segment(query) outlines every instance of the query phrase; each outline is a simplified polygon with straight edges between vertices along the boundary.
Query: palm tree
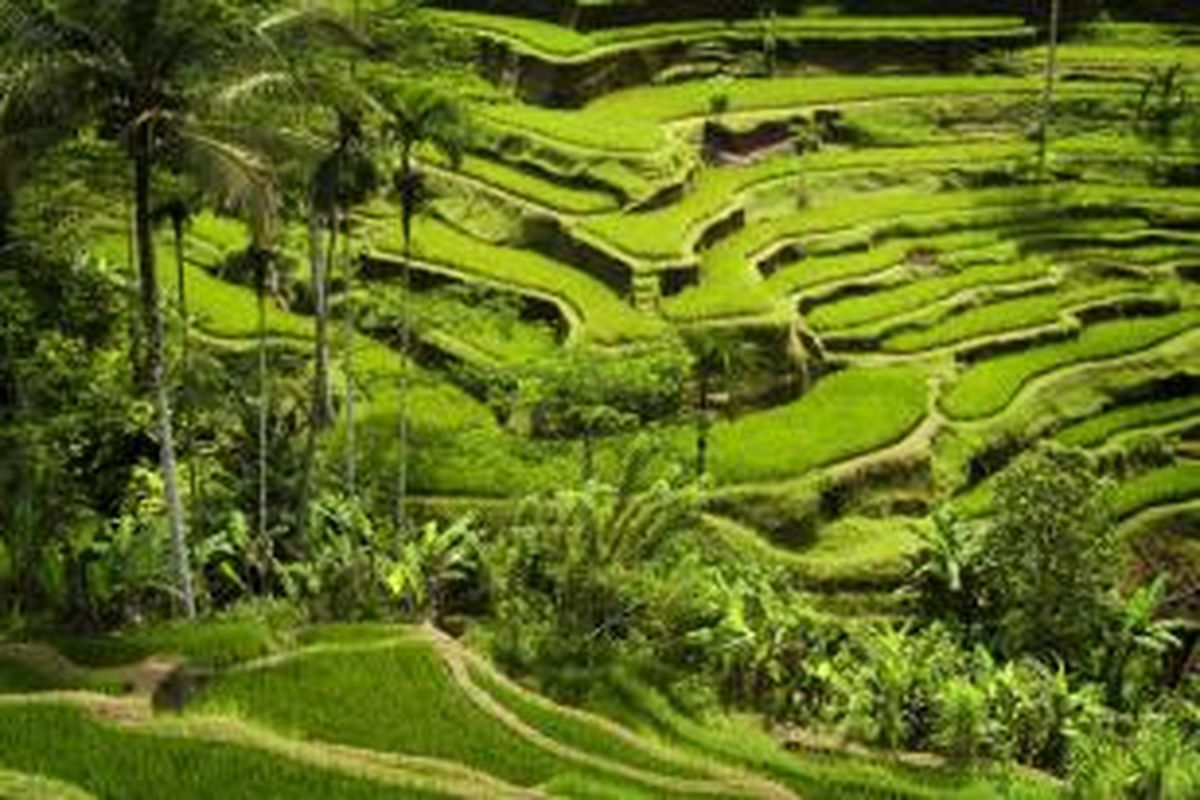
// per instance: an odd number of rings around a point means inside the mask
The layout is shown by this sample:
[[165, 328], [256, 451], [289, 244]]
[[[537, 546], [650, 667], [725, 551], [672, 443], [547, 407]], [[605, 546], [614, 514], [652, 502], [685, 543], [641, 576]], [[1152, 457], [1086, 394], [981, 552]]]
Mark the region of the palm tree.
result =
[[452, 584], [469, 578], [477, 560], [479, 543], [478, 534], [473, 525], [473, 520], [468, 514], [447, 526], [431, 521], [425, 524], [417, 535], [405, 542], [398, 560], [388, 574], [387, 583], [393, 595], [404, 598], [414, 610], [420, 612], [437, 627], [444, 627], [447, 588]]
[[916, 559], [910, 582], [921, 594], [934, 613], [943, 614], [969, 625], [976, 619], [979, 602], [977, 580], [977, 574], [980, 564], [982, 537], [977, 527], [959, 519], [950, 511], [939, 511], [934, 514], [932, 527], [920, 531], [923, 547]]
[[328, 283], [335, 270], [338, 252], [339, 237], [344, 227], [349, 235], [347, 216], [350, 206], [364, 199], [374, 183], [374, 174], [367, 148], [362, 120], [364, 108], [351, 105], [338, 106], [331, 99], [326, 107], [333, 109], [335, 118], [334, 132], [323, 143], [324, 147], [310, 178], [310, 236], [323, 222], [325, 230], [325, 250], [322, 257], [317, 246], [312, 247], [312, 275], [316, 310], [316, 385], [314, 391], [314, 427], [326, 427], [333, 420], [332, 393], [329, 383], [329, 363], [328, 324], [329, 316]]
[[1051, 0], [1050, 5], [1049, 35], [1047, 57], [1045, 67], [1045, 82], [1040, 120], [1038, 130], [1038, 165], [1039, 175], [1044, 175], [1049, 141], [1049, 133], [1052, 122], [1055, 91], [1057, 79], [1057, 61], [1062, 0]]
[[1140, 657], [1161, 660], [1168, 652], [1181, 646], [1182, 642], [1175, 632], [1187, 625], [1183, 620], [1165, 619], [1161, 615], [1167, 599], [1168, 576], [1161, 575], [1149, 584], [1137, 588], [1124, 602], [1119, 610], [1119, 619], [1108, 661], [1107, 691], [1109, 704], [1117, 708], [1124, 707], [1131, 693], [1136, 694], [1138, 688], [1129, 671], [1134, 660]]
[[113, 0], [101, 3], [90, 0], [11, 0], [27, 23], [10, 34], [3, 72], [8, 76], [9, 92], [0, 113], [0, 136], [24, 130], [27, 121], [57, 120], [47, 131], [64, 138], [86, 124], [96, 125], [102, 134], [120, 140], [133, 170], [134, 235], [145, 343], [145, 363], [152, 393], [174, 563], [182, 607], [189, 617], [196, 612], [182, 502], [178, 489], [173, 420], [169, 396], [163, 320], [156, 262], [153, 215], [153, 175], [173, 144], [228, 175], [242, 159], [241, 151], [205, 130], [190, 112], [197, 110], [195, 76], [216, 76], [249, 51], [249, 29], [233, 6], [216, 0]]
[[[374, 183], [374, 173], [366, 147], [363, 121], [373, 108], [371, 99], [353, 78], [327, 66], [337, 59], [314, 57], [317, 52], [327, 55], [328, 47], [349, 48], [352, 64], [359, 54], [374, 47], [355, 24], [326, 9], [284, 10], [259, 24], [257, 31], [279, 69], [251, 76], [227, 95], [229, 100], [284, 88], [286, 100], [272, 109], [286, 121], [275, 133], [283, 133], [288, 148], [300, 151], [296, 160], [302, 165], [298, 183], [302, 183], [308, 226], [310, 280], [314, 298], [314, 370], [308, 435], [298, 517], [302, 530], [307, 527], [318, 436], [334, 419], [330, 371], [329, 320], [329, 283], [337, 259], [339, 234], [346, 223], [349, 205], [364, 198]], [[347, 414], [353, 411], [351, 379], [347, 374]], [[355, 457], [348, 447], [348, 463]]]
[[[288, 92], [286, 111], [300, 117], [294, 138], [303, 140], [309, 232], [309, 255], [315, 319], [315, 370], [312, 405], [312, 423], [318, 430], [327, 427], [333, 419], [332, 391], [330, 385], [328, 321], [328, 283], [337, 250], [337, 236], [349, 201], [361, 198], [362, 191], [353, 192], [347, 181], [361, 173], [366, 163], [362, 121], [371, 103], [353, 79], [327, 67], [328, 58], [317, 58], [317, 54], [327, 55], [328, 47], [347, 46], [353, 54], [371, 49], [371, 43], [347, 20], [327, 9], [285, 10], [260, 23], [257, 30], [283, 71], [253, 75], [242, 87], [254, 90], [269, 89], [282, 85]], [[311, 121], [314, 115], [322, 119], [316, 124]], [[322, 230], [325, 234], [324, 247], [321, 242]]]
[[400, 202], [403, 242], [401, 332], [404, 364], [399, 425], [401, 454], [398, 478], [395, 518], [398, 527], [405, 524], [408, 486], [409, 436], [407, 401], [411, 380], [409, 363], [412, 345], [412, 328], [410, 314], [412, 240], [412, 223], [422, 203], [424, 191], [423, 177], [416, 164], [416, 150], [425, 144], [439, 152], [457, 168], [468, 142], [467, 128], [462, 107], [454, 98], [426, 84], [402, 83], [381, 88], [378, 98], [385, 114], [383, 132], [386, 142], [395, 150], [397, 159], [393, 179]]
[[269, 437], [268, 427], [270, 408], [268, 354], [267, 297], [272, 282], [272, 254], [265, 248], [255, 243], [247, 254], [254, 270], [257, 306], [257, 364], [259, 389], [257, 427], [258, 449], [257, 519], [257, 541], [264, 569], [263, 584], [268, 586], [272, 548], [269, 544], [269, 505], [268, 501]]

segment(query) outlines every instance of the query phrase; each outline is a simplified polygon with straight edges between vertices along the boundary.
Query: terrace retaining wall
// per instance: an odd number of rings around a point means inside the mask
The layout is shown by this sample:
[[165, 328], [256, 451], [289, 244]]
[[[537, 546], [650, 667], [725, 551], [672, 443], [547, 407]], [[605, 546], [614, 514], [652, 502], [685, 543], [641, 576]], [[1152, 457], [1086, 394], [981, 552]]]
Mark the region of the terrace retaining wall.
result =
[[[527, 103], [555, 107], [579, 107], [596, 98], [621, 89], [654, 83], [661, 73], [694, 60], [693, 43], [682, 41], [655, 43], [572, 62], [558, 62], [515, 51], [507, 44], [480, 36], [477, 59], [483, 75], [496, 84], [510, 87]], [[867, 48], [862, 41], [821, 39], [812, 35], [778, 40], [775, 55], [782, 72], [809, 69], [856, 73], [938, 73], [963, 71], [980, 55], [1029, 44], [1033, 41], [1005, 34], [964, 39], [916, 39], [905, 36], [873, 38]], [[729, 35], [713, 37], [735, 54], [751, 54], [761, 52], [761, 42], [753, 38]]]

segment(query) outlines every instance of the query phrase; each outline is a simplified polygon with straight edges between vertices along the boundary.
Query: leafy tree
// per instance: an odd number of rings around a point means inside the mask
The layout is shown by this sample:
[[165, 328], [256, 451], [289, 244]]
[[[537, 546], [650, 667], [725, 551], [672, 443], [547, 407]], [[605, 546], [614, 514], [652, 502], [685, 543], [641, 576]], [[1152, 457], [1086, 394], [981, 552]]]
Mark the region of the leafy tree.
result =
[[[248, 51], [249, 29], [235, 9], [217, 0], [122, 0], [100, 4], [87, 0], [20, 0], [17, 10], [30, 24], [15, 28], [5, 51], [6, 96], [0, 107], [0, 138], [9, 139], [32, 127], [50, 136], [65, 137], [89, 122], [122, 143], [134, 173], [133, 195], [135, 239], [147, 370], [151, 385], [173, 551], [181, 602], [189, 617], [196, 612], [183, 511], [178, 485], [173, 423], [167, 378], [164, 324], [155, 264], [153, 182], [154, 171], [171, 149], [184, 149], [203, 174], [226, 176], [254, 171], [253, 159], [200, 124], [191, 112], [198, 110], [195, 85], [201, 75], [219, 75]], [[58, 122], [46, 126], [47, 117]]]
[[1184, 120], [1192, 110], [1192, 99], [1183, 80], [1183, 65], [1177, 63], [1166, 67], [1153, 67], [1143, 83], [1135, 118], [1135, 132], [1161, 147], [1170, 144], [1178, 124]]
[[1040, 446], [1019, 458], [996, 478], [995, 501], [996, 514], [983, 539], [985, 602], [998, 628], [1002, 649], [1011, 654], [1031, 654], [1080, 664], [1101, 638], [1110, 608], [1109, 597], [1115, 583], [1115, 548], [1104, 488], [1086, 454], [1047, 444]]

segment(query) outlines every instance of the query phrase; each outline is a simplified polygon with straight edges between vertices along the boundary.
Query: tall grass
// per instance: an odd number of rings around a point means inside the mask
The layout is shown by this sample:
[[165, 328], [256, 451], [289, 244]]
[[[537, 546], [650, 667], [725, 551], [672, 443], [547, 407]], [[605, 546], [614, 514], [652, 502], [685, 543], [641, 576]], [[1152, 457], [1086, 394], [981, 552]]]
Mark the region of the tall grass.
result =
[[677, 762], [655, 757], [652, 752], [635, 746], [597, 725], [556, 710], [547, 701], [539, 702], [508, 686], [482, 669], [472, 667], [470, 671], [472, 680], [525, 722], [560, 743], [572, 748], [636, 768], [664, 775], [685, 778], [707, 778], [712, 777], [698, 769], [686, 767]]
[[266, 798], [378, 800], [400, 796], [422, 800], [441, 796], [431, 793], [376, 784], [238, 746], [137, 732], [94, 721], [83, 710], [47, 705], [0, 705], [0, 767], [47, 776], [73, 784], [98, 797], [125, 800], [212, 800], [262, 800]]
[[578, 773], [597, 785], [621, 782], [562, 759], [524, 739], [478, 707], [453, 683], [445, 666], [426, 641], [411, 641], [380, 649], [305, 654], [273, 668], [252, 670], [227, 675], [205, 689], [194, 707], [219, 711], [233, 708], [244, 715], [305, 737], [382, 751], [432, 757], [461, 763], [519, 785], [536, 786], [559, 776]]
[[[786, 479], [799, 476], [810, 470], [858, 456], [895, 444], [918, 425], [928, 411], [928, 377], [919, 367], [854, 368], [825, 378], [799, 400], [737, 419], [718, 422], [711, 430], [711, 472], [720, 483], [745, 483]], [[689, 440], [680, 435], [681, 444]]]

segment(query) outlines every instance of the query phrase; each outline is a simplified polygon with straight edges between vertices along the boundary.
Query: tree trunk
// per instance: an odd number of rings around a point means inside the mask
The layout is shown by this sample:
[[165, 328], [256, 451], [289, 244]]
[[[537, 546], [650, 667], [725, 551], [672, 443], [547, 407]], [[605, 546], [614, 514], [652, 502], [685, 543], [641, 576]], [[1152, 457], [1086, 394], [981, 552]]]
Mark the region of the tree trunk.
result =
[[708, 433], [709, 427], [709, 377], [707, 371], [701, 369], [698, 388], [699, 398], [697, 422], [697, 450], [696, 457], [697, 479], [703, 478], [707, 472]]
[[[135, 386], [142, 391], [150, 391], [151, 387], [147, 367], [149, 360], [144, 349], [145, 313], [142, 307], [142, 313], [132, 313], [128, 314], [129, 354], [132, 378]], [[141, 288], [142, 283], [138, 275], [138, 258], [139, 248], [137, 230], [137, 206], [136, 202], [126, 209], [126, 234], [128, 259], [129, 287], [136, 285]], [[129, 296], [134, 293], [131, 287]], [[135, 301], [130, 299], [131, 307]]]
[[1039, 176], [1043, 176], [1045, 172], [1053, 110], [1057, 72], [1057, 55], [1061, 6], [1061, 0], [1051, 0], [1048, 49], [1046, 64], [1045, 81], [1039, 135], [1038, 169]]
[[181, 362], [184, 367], [185, 398], [188, 372], [189, 356], [190, 321], [188, 314], [186, 287], [184, 236], [184, 218], [179, 213], [172, 213], [172, 222], [176, 267], [177, 299], [182, 329], [181, 344]]
[[395, 514], [397, 530], [407, 527], [407, 506], [410, 427], [408, 417], [408, 397], [411, 387], [410, 362], [412, 342], [410, 297], [412, 284], [411, 277], [412, 224], [417, 204], [417, 193], [411, 153], [412, 143], [405, 143], [402, 156], [401, 193], [403, 238], [404, 246], [402, 272], [403, 291], [401, 313], [401, 346], [403, 362], [402, 367], [399, 436], [401, 450], [398, 474], [397, 498]]
[[[186, 416], [191, 409], [190, 321], [187, 302], [184, 233], [185, 218], [183, 213], [177, 210], [172, 215], [172, 221], [176, 266], [177, 300], [181, 326], [181, 354], [180, 358], [183, 369], [181, 380], [181, 394], [179, 416], [181, 420], [188, 421]], [[197, 509], [199, 493], [197, 467], [195, 460], [195, 454], [191, 452], [191, 437], [185, 426], [185, 432], [181, 439], [181, 449], [188, 464], [189, 494], [191, 501], [190, 523], [194, 531], [197, 526]]]
[[146, 343], [146, 367], [152, 387], [159, 439], [160, 459], [169, 523], [172, 554], [185, 614], [194, 619], [196, 611], [182, 502], [178, 492], [176, 454], [166, 371], [165, 331], [156, 270], [151, 209], [151, 182], [153, 165], [152, 132], [149, 123], [142, 123], [136, 130], [133, 156], [135, 172], [135, 226], [143, 326]]
[[259, 387], [258, 420], [258, 454], [257, 541], [262, 555], [263, 589], [270, 587], [270, 576], [273, 554], [268, 529], [268, 498], [269, 398], [266, 308], [268, 257], [263, 253], [255, 250], [253, 254], [256, 273], [258, 325], [258, 377]]
[[327, 397], [329, 389], [329, 378], [327, 338], [325, 255], [322, 249], [322, 229], [319, 211], [315, 202], [311, 202], [309, 213], [308, 225], [310, 277], [315, 295], [315, 371], [304, 454], [297, 512], [297, 525], [300, 541], [306, 541], [307, 536], [313, 477], [317, 452], [317, 436], [328, 420], [329, 404]]
[[355, 321], [353, 299], [353, 286], [354, 272], [349, 231], [343, 239], [345, 250], [343, 254], [344, 266], [344, 336], [343, 367], [345, 383], [345, 452], [344, 456], [346, 489], [348, 496], [357, 499], [356, 409], [354, 359], [355, 333]]
[[[332, 418], [329, 373], [327, 270], [329, 255], [322, 252], [320, 230], [321, 224], [318, 210], [314, 207], [310, 212], [309, 229], [310, 262], [311, 282], [314, 294], [315, 334], [315, 371], [312, 404], [312, 422], [318, 430], [325, 428]], [[336, 228], [336, 215], [329, 223], [330, 232]], [[334, 247], [331, 241], [328, 249]]]

